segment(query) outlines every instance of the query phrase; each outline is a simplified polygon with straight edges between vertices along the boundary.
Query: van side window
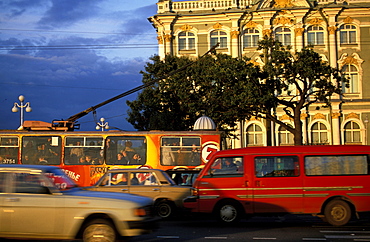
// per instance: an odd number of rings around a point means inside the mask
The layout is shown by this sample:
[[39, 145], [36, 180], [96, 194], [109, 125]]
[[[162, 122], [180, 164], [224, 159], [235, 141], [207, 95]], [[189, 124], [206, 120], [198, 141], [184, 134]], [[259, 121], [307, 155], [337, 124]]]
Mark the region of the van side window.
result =
[[216, 175], [243, 175], [244, 171], [243, 164], [243, 158], [241, 157], [222, 157], [224, 158], [220, 158], [216, 159], [212, 166], [210, 170], [211, 176]]
[[255, 173], [257, 177], [292, 177], [299, 176], [299, 166], [298, 157], [294, 156], [273, 156], [269, 157], [255, 157]]
[[305, 171], [306, 175], [310, 176], [331, 175], [365, 175], [369, 174], [369, 160], [368, 155], [335, 155], [331, 156], [306, 156], [304, 162], [305, 160]]

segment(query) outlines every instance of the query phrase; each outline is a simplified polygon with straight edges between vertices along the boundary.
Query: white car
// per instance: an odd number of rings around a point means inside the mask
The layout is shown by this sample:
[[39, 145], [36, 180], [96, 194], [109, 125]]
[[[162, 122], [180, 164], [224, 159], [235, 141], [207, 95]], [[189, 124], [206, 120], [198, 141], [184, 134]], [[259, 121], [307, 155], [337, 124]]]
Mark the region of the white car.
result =
[[115, 241], [121, 237], [130, 237], [148, 233], [157, 227], [158, 218], [153, 214], [152, 199], [145, 197], [128, 194], [89, 191], [79, 188], [60, 168], [51, 166], [17, 165], [0, 165], [0, 237], [5, 238], [59, 239], [83, 239], [83, 241]]

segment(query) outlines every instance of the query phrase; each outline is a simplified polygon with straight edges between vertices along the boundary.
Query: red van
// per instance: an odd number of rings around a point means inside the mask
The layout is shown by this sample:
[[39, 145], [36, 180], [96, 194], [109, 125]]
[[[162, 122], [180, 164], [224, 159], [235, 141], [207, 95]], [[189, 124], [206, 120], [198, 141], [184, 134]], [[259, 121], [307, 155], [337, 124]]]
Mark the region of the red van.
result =
[[321, 217], [325, 221], [335, 226], [345, 225], [352, 218], [358, 217], [360, 212], [370, 212], [370, 146], [355, 145], [351, 146], [292, 146], [244, 148], [219, 151], [213, 156], [200, 173], [193, 186], [193, 195], [184, 200], [184, 206], [194, 212], [215, 214], [221, 221], [229, 223], [236, 222], [243, 216], [257, 214], [282, 214], [286, 213], [299, 214], [310, 214]]

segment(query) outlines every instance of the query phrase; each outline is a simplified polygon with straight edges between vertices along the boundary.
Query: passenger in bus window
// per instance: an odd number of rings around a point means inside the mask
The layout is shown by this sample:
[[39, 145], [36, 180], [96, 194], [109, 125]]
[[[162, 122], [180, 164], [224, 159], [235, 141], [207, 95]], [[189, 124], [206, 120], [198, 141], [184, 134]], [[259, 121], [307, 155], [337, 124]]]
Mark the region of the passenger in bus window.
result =
[[132, 148], [132, 144], [133, 145], [131, 141], [127, 141], [126, 143], [125, 141], [125, 151], [128, 152], [134, 152], [136, 151]]
[[[74, 156], [79, 157], [80, 157], [84, 155], [84, 152], [82, 147], [73, 147], [70, 152], [70, 156], [76, 155]], [[75, 145], [77, 146], [81, 146], [81, 142], [77, 141]]]
[[198, 164], [200, 160], [200, 152], [196, 145], [194, 144], [192, 144], [191, 157], [191, 163], [193, 164], [195, 164], [193, 163]]
[[122, 154], [121, 152], [117, 154], [117, 158], [115, 162], [113, 163], [118, 164], [127, 164], [128, 162], [128, 161], [124, 155], [125, 154], [127, 153], [124, 152], [124, 150]]
[[[30, 160], [28, 155], [25, 155], [22, 160], [22, 164], [31, 164], [31, 160]], [[2, 163], [1, 161], [0, 163]]]
[[134, 164], [141, 164], [141, 158], [139, 154], [137, 153], [136, 152], [133, 156], [131, 163]]
[[87, 157], [83, 156], [79, 158], [79, 164], [83, 165], [90, 164], [86, 162], [86, 158]]
[[171, 149], [169, 144], [165, 144], [162, 148], [162, 165], [172, 165], [175, 159], [174, 155]]
[[87, 155], [85, 158], [85, 162], [88, 164], [92, 164], [93, 159], [92, 158], [90, 155]]
[[47, 164], [48, 162], [45, 158], [44, 156], [39, 156], [38, 160], [39, 164]]

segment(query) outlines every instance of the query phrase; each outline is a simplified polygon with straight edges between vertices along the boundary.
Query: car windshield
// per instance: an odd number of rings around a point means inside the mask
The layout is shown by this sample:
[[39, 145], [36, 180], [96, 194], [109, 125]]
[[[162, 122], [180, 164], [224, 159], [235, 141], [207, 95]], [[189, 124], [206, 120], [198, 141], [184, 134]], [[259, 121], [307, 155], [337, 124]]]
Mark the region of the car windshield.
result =
[[60, 190], [67, 190], [73, 188], [77, 186], [75, 182], [68, 177], [61, 169], [53, 169], [46, 171], [45, 175], [49, 178], [53, 185]]

